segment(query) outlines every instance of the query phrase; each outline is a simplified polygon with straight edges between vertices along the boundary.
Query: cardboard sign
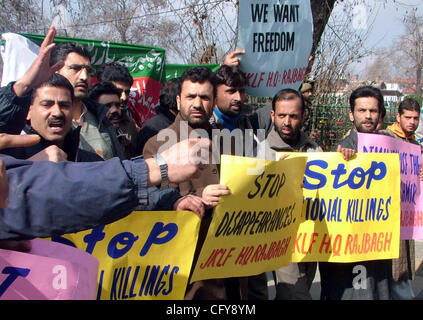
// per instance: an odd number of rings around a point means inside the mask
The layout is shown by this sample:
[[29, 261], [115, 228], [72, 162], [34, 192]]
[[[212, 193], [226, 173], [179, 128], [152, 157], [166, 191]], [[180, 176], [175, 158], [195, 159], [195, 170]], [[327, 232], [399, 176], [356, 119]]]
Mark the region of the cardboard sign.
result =
[[32, 249], [29, 253], [25, 253], [9, 250], [4, 250], [0, 249], [0, 300], [91, 300], [95, 298], [99, 263], [94, 257], [78, 249], [58, 243], [39, 239], [31, 240]]
[[245, 54], [240, 57], [242, 70], [246, 73], [247, 79], [246, 92], [250, 95], [260, 97], [273, 97], [277, 91], [286, 88], [299, 89], [305, 75], [312, 46], [313, 24], [310, 1], [288, 0], [284, 1], [268, 0], [244, 0], [239, 2], [239, 35], [237, 47], [245, 50]]
[[399, 153], [401, 180], [401, 240], [416, 239], [423, 239], [423, 204], [422, 183], [419, 177], [419, 171], [422, 161], [420, 145], [410, 143], [384, 135], [358, 133], [358, 148], [359, 152], [394, 153]]
[[55, 241], [62, 241], [86, 251], [96, 257], [100, 261], [97, 293], [96, 298], [101, 300], [152, 299], [164, 300], [184, 298], [186, 287], [199, 232], [200, 219], [195, 213], [182, 211], [148, 211], [134, 211], [128, 216], [111, 224], [53, 239]]
[[[344, 161], [340, 152], [311, 152], [309, 153], [290, 153], [288, 159], [292, 157], [307, 157], [307, 164], [304, 176], [304, 197], [301, 223], [294, 243], [293, 262], [309, 261], [352, 262], [370, 260], [397, 258], [399, 254], [400, 220], [400, 172], [398, 154], [356, 154], [355, 158], [349, 161]], [[276, 157], [280, 157], [283, 153], [278, 153]]]
[[[210, 226], [192, 277], [192, 282], [198, 280], [252, 275], [276, 269], [291, 262], [292, 249], [299, 224], [302, 204], [301, 182], [304, 172], [306, 159], [302, 158], [283, 161], [267, 161], [250, 158], [222, 155], [221, 160], [221, 172], [220, 183], [228, 186], [231, 191], [231, 196], [222, 197], [214, 212], [212, 221]], [[256, 171], [261, 166], [261, 170]]]

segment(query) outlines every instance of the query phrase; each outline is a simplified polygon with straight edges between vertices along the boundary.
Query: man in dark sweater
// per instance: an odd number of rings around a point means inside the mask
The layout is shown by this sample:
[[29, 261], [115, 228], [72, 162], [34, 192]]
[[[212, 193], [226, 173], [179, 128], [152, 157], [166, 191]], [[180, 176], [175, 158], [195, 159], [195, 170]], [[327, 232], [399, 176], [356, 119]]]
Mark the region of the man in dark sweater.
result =
[[147, 141], [152, 137], [156, 135], [159, 131], [168, 127], [173, 123], [178, 112], [176, 97], [179, 93], [181, 88], [181, 78], [174, 78], [164, 83], [160, 91], [159, 104], [156, 108], [156, 116], [146, 121], [140, 130], [137, 137], [137, 143], [136, 147], [137, 155], [141, 154]]

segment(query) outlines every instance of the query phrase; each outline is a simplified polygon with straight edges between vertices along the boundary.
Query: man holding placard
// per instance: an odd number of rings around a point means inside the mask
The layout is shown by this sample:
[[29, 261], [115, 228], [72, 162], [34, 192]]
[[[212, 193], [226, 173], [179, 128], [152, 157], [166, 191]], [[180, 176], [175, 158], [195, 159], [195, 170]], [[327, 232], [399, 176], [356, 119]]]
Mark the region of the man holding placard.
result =
[[[400, 240], [400, 251], [399, 258], [392, 261], [392, 275], [391, 290], [392, 298], [396, 300], [410, 300], [414, 298], [414, 294], [410, 282], [415, 276], [415, 241], [411, 239], [409, 240]], [[398, 112], [396, 116], [397, 121], [385, 129], [378, 132], [389, 135], [395, 138], [418, 145], [420, 144], [415, 139], [414, 134], [419, 124], [420, 106], [416, 100], [411, 98], [406, 98], [398, 105]], [[420, 179], [422, 176], [422, 167], [420, 167]]]
[[[273, 128], [266, 139], [265, 152], [267, 159], [275, 159], [277, 152], [285, 151], [290, 152], [322, 152], [323, 150], [301, 130], [306, 117], [304, 99], [302, 95], [297, 91], [292, 89], [281, 89], [274, 97], [272, 103], [272, 109], [270, 113], [273, 124]], [[287, 266], [276, 270], [276, 300], [311, 300], [312, 298], [309, 291], [315, 275], [317, 264], [316, 262], [305, 262], [301, 263], [291, 263]]]
[[[319, 262], [319, 268], [321, 279], [321, 299], [326, 300], [386, 300], [390, 299], [390, 291], [389, 284], [391, 264], [391, 260], [372, 260], [350, 263], [335, 263]], [[364, 86], [356, 89], [352, 93], [349, 100], [350, 104], [350, 119], [353, 123], [353, 127], [350, 132], [340, 143], [338, 149], [342, 154], [345, 160], [349, 160], [354, 156], [358, 149], [358, 137], [357, 132], [368, 133], [375, 133], [383, 107], [383, 97], [379, 89], [371, 86]], [[357, 276], [363, 277], [363, 285], [356, 286], [354, 282]]]

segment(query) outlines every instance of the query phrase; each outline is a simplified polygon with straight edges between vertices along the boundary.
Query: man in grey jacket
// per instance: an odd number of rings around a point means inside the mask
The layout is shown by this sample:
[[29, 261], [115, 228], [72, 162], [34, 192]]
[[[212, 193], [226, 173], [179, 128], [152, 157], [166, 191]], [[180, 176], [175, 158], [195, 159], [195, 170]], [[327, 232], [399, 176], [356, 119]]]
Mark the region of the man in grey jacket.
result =
[[[272, 101], [272, 108], [270, 115], [273, 123], [273, 127], [266, 139], [260, 144], [258, 156], [263, 156], [263, 151], [265, 154], [265, 158], [271, 160], [276, 160], [276, 153], [284, 151], [287, 152], [322, 152], [323, 150], [301, 130], [306, 116], [303, 97], [300, 93], [292, 89], [283, 89], [276, 93]], [[275, 271], [276, 275], [276, 300], [310, 300], [312, 299], [309, 291], [314, 278], [317, 266], [317, 262], [307, 262], [303, 263], [292, 263]]]

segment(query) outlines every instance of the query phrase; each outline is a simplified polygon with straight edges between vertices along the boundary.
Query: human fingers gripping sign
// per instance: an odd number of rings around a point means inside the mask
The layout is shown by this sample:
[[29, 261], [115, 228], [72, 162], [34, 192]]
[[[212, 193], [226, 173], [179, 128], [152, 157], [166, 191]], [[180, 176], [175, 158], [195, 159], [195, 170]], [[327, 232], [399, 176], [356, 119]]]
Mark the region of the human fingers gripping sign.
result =
[[197, 196], [189, 194], [187, 195], [182, 197], [175, 202], [173, 207], [175, 211], [191, 211], [198, 215], [201, 219], [204, 215], [205, 211], [204, 205], [201, 198]]
[[225, 185], [217, 184], [211, 184], [213, 185], [209, 185], [205, 188], [204, 189], [202, 193], [202, 197], [203, 201], [207, 208], [211, 208], [215, 207], [218, 203], [221, 196], [230, 195], [231, 193], [230, 189]]

